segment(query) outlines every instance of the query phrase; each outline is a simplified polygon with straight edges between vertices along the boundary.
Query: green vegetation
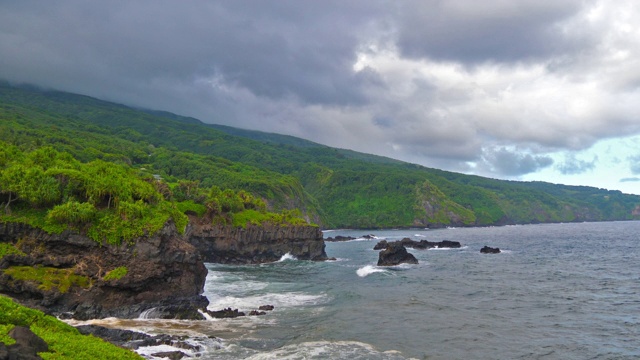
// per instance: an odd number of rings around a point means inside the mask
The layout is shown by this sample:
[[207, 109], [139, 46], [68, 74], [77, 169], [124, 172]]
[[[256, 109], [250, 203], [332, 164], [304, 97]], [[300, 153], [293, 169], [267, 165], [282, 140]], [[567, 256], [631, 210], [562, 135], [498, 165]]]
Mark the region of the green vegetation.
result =
[[128, 272], [128, 271], [127, 267], [123, 266], [121, 266], [107, 272], [103, 278], [104, 281], [114, 280], [118, 280], [124, 277]]
[[83, 288], [87, 288], [91, 286], [91, 280], [87, 277], [74, 274], [74, 269], [60, 269], [48, 267], [14, 266], [4, 269], [4, 274], [11, 276], [14, 280], [29, 281], [36, 283], [40, 289], [47, 291], [54, 289], [62, 293], [66, 293], [71, 286], [78, 286]]
[[252, 209], [247, 209], [240, 212], [233, 214], [232, 226], [246, 228], [248, 224], [255, 225], [276, 224], [295, 225], [305, 225], [308, 223], [300, 217], [303, 215], [297, 210], [283, 210], [281, 214], [260, 212]]
[[[294, 137], [202, 124], [197, 120], [163, 112], [142, 111], [78, 95], [0, 84], [0, 137], [8, 143], [0, 151], [0, 168], [4, 169], [0, 186], [0, 202], [13, 216], [5, 221], [31, 221], [57, 232], [63, 227], [80, 228], [87, 219], [91, 222], [93, 238], [114, 243], [131, 236], [152, 232], [158, 224], [148, 225], [151, 218], [173, 218], [176, 224], [187, 224], [178, 214], [209, 216], [217, 223], [233, 224], [260, 223], [263, 217], [244, 210], [262, 211], [233, 199], [242, 191], [262, 201], [269, 211], [299, 209], [305, 217], [326, 227], [373, 227], [475, 225], [569, 221], [639, 219], [632, 211], [640, 204], [640, 197], [596, 188], [554, 185], [546, 183], [501, 181], [431, 169], [386, 158], [328, 147]], [[214, 199], [208, 195], [212, 187], [233, 191], [235, 195]], [[60, 206], [48, 217], [41, 218], [25, 212]], [[121, 227], [123, 217], [139, 224]]]
[[47, 342], [49, 346], [49, 352], [38, 353], [44, 360], [83, 359], [94, 359], [98, 360], [117, 359], [142, 359], [142, 357], [133, 352], [116, 346], [95, 337], [82, 335], [73, 327], [39, 311], [19, 305], [9, 298], [0, 295], [0, 342], [10, 345], [16, 342], [8, 336], [8, 332], [15, 326], [24, 326], [29, 328], [37, 335]]
[[26, 254], [21, 251], [14, 246], [14, 245], [7, 243], [0, 243], [0, 259], [1, 259], [8, 255], [15, 254], [13, 255], [25, 256]]

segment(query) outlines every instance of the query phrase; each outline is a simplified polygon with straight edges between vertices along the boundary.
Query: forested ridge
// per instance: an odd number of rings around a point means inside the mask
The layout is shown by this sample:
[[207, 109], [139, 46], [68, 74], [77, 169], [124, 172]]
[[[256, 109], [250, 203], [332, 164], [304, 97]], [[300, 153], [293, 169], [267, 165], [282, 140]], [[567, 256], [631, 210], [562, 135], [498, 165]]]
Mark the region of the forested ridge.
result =
[[[186, 211], [212, 214], [211, 202], [226, 191], [229, 198], [239, 198], [243, 205], [236, 204], [235, 212], [249, 218], [268, 209], [288, 218], [295, 218], [296, 212], [280, 212], [298, 209], [308, 220], [326, 228], [345, 227], [476, 226], [523, 223], [617, 220], [640, 219], [640, 196], [590, 187], [568, 186], [537, 182], [503, 181], [437, 170], [382, 157], [329, 147], [294, 137], [206, 124], [194, 119], [163, 112], [136, 109], [84, 96], [23, 86], [18, 87], [4, 84], [0, 86], [0, 135], [5, 147], [28, 158], [35, 151], [57, 151], [64, 159], [74, 159], [77, 170], [85, 174], [98, 164], [118, 167], [153, 185], [155, 191], [162, 195], [149, 200], [133, 197], [123, 202], [169, 209], [178, 203]], [[90, 204], [101, 211], [113, 211], [108, 198], [93, 203], [86, 191], [77, 190], [74, 196], [58, 198], [58, 205], [73, 201]], [[3, 187], [0, 202], [16, 204], [11, 192]], [[217, 220], [241, 223], [239, 214], [235, 221], [230, 217]]]

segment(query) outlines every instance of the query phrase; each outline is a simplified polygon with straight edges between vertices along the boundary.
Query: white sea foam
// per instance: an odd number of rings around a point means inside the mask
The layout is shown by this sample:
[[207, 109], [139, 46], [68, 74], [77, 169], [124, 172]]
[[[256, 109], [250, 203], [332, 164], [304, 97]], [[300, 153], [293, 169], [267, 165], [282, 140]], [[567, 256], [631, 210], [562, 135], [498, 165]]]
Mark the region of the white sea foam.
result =
[[415, 237], [427, 237], [425, 235], [419, 234], [414, 234]]
[[320, 304], [326, 301], [326, 295], [313, 295], [297, 292], [290, 292], [288, 293], [270, 293], [259, 295], [243, 297], [227, 296], [216, 297], [214, 296], [209, 297], [210, 303], [207, 309], [214, 310], [218, 310], [230, 307], [235, 309], [236, 308], [242, 311], [256, 309], [262, 305], [274, 305], [275, 309], [283, 308], [315, 305]]
[[374, 266], [371, 265], [367, 265], [358, 269], [356, 272], [359, 277], [365, 277], [371, 274], [379, 272], [386, 272], [387, 270]]
[[315, 341], [286, 346], [266, 352], [259, 353], [246, 358], [252, 360], [283, 359], [352, 359], [356, 360], [361, 359], [405, 359], [402, 355], [395, 351], [380, 352], [370, 345], [365, 343], [352, 341], [338, 341], [334, 342], [324, 341]]
[[432, 248], [426, 249], [429, 251], [444, 251], [457, 250], [461, 250], [468, 249], [468, 246], [462, 246], [464, 247], [456, 248]]
[[298, 260], [297, 258], [289, 253], [287, 253], [281, 257], [277, 262], [292, 261]]
[[221, 349], [224, 345], [222, 340], [215, 338], [205, 338], [202, 337], [198, 338], [190, 338], [183, 341], [197, 348], [193, 349], [185, 349], [183, 348], [165, 344], [153, 346], [141, 347], [135, 350], [139, 354], [148, 359], [166, 359], [152, 356], [152, 354], [163, 352], [179, 351], [185, 354], [190, 358], [199, 357], [203, 354], [208, 353], [212, 353], [217, 349]]
[[138, 319], [149, 319], [153, 318], [154, 313], [156, 312], [156, 308], [154, 307], [155, 308], [151, 308], [144, 311], [138, 316]]

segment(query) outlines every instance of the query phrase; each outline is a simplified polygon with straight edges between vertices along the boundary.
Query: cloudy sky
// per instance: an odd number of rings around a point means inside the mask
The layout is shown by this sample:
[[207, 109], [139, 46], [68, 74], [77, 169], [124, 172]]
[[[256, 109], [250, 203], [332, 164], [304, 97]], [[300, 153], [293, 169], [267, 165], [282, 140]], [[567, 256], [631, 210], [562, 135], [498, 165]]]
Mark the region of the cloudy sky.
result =
[[636, 1], [540, 0], [301, 1], [179, 0], [103, 1], [63, 0], [54, 1], [0, 0], [0, 78], [70, 91], [135, 106], [165, 110], [219, 124], [293, 135], [328, 145], [391, 157], [437, 168], [503, 179], [537, 180], [576, 185], [586, 185], [640, 194], [640, 4]]

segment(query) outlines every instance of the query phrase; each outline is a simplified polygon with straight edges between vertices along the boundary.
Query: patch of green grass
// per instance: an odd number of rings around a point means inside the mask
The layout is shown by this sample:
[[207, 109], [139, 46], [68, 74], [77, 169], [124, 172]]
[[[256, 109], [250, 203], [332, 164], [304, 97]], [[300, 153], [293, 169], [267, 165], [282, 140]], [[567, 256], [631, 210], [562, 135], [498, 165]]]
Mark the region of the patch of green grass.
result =
[[123, 266], [116, 268], [106, 273], [104, 277], [103, 278], [104, 281], [114, 280], [118, 280], [125, 276], [128, 272], [128, 271], [127, 267]]
[[44, 360], [94, 359], [98, 360], [119, 359], [127, 360], [132, 359], [139, 360], [143, 358], [134, 352], [120, 348], [101, 339], [91, 336], [82, 335], [73, 327], [51, 316], [45, 314], [40, 311], [19, 305], [9, 298], [0, 295], [0, 341], [9, 344], [15, 342], [6, 334], [15, 326], [24, 326], [29, 328], [49, 345], [49, 352], [38, 353]]
[[87, 288], [91, 286], [91, 280], [87, 277], [74, 274], [73, 269], [60, 269], [48, 267], [13, 266], [4, 270], [5, 274], [10, 276], [15, 280], [28, 281], [32, 281], [38, 284], [40, 289], [48, 291], [55, 287], [61, 293], [65, 293], [69, 290], [71, 286], [78, 286], [83, 288]]
[[262, 212], [251, 209], [247, 209], [233, 214], [233, 221], [232, 225], [235, 227], [239, 227], [246, 228], [247, 225], [256, 225], [271, 224], [288, 226], [305, 225], [309, 225], [306, 220], [300, 217], [300, 211], [288, 211], [286, 210], [281, 213]]
[[202, 217], [206, 212], [207, 210], [206, 206], [201, 204], [196, 203], [192, 200], [188, 200], [188, 201], [177, 202], [176, 205], [177, 209], [183, 213], [186, 214], [189, 212], [195, 213], [198, 217]]
[[6, 243], [0, 243], [0, 259], [8, 255], [15, 254], [15, 255], [26, 256], [26, 254], [18, 249], [12, 244]]
[[0, 324], [0, 343], [4, 343], [6, 345], [11, 345], [15, 343], [15, 340], [7, 335], [15, 326], [16, 325], [10, 324]]

